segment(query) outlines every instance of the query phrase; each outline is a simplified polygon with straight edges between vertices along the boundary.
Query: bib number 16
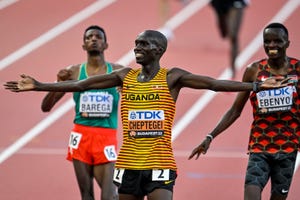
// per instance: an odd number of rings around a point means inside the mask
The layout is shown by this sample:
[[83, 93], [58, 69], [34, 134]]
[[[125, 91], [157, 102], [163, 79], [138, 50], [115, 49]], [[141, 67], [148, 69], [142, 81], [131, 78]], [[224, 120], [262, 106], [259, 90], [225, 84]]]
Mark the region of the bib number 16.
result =
[[71, 131], [69, 142], [69, 147], [73, 148], [74, 149], [78, 149], [78, 145], [79, 146], [82, 135], [80, 133], [72, 132]]

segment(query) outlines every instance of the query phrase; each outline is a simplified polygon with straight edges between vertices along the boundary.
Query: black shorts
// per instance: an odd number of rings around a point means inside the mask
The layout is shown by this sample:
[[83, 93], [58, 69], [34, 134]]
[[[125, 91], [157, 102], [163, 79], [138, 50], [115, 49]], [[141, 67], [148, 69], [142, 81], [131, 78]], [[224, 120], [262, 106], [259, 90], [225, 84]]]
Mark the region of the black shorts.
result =
[[247, 6], [246, 0], [211, 0], [210, 5], [211, 3], [211, 5], [217, 13], [217, 14], [221, 15], [226, 14], [229, 10], [231, 8], [243, 8]]
[[[157, 189], [165, 189], [173, 192], [173, 189], [177, 175], [176, 171], [170, 170], [157, 170], [155, 174], [152, 170], [134, 170], [120, 169], [116, 168], [114, 174], [114, 183], [118, 188], [118, 194], [130, 194], [138, 196], [145, 196], [150, 193]], [[157, 180], [153, 177], [156, 173], [161, 180]], [[165, 172], [165, 174], [162, 173]]]
[[247, 171], [245, 181], [245, 185], [257, 185], [263, 190], [270, 177], [271, 180], [271, 192], [275, 194], [287, 195], [290, 187], [294, 172], [294, 169], [297, 155], [297, 151], [290, 153], [277, 153], [273, 154], [265, 153], [250, 153], [248, 163]]

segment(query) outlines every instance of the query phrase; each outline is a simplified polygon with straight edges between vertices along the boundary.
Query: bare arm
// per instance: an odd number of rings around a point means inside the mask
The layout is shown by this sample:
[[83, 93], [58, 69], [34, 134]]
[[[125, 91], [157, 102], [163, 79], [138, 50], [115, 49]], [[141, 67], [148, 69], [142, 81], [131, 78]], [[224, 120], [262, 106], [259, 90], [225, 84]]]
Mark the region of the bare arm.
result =
[[[48, 92], [46, 96], [44, 98], [41, 105], [41, 108], [43, 112], [49, 112], [54, 106], [65, 94], [65, 92]], [[80, 64], [78, 65], [73, 65], [59, 71], [57, 75], [57, 82], [65, 81], [70, 80], [77, 80], [80, 69]], [[113, 70], [117, 70], [123, 68], [125, 67], [119, 64], [111, 63]]]
[[[41, 106], [42, 111], [45, 112], [49, 112], [54, 106], [65, 94], [65, 92], [48, 92], [44, 98], [43, 99]], [[80, 65], [74, 65], [76, 66], [71, 66], [66, 68], [59, 71], [57, 75], [57, 82], [65, 81], [70, 80], [76, 80], [78, 76], [78, 73]]]
[[41, 106], [41, 108], [43, 112], [47, 112], [51, 111], [51, 110], [54, 106], [65, 94], [65, 92], [49, 92], [43, 99]]
[[123, 79], [128, 72], [131, 68], [123, 68], [113, 72], [109, 74], [101, 75], [96, 75], [83, 80], [77, 81], [68, 81], [53, 83], [45, 83], [39, 82], [29, 76], [25, 75], [21, 75], [22, 80], [16, 81], [9, 81], [4, 84], [5, 88], [14, 92], [33, 91], [44, 91], [67, 92], [74, 92], [87, 90], [92, 89], [101, 89], [113, 87], [118, 86], [122, 86]]
[[[227, 80], [221, 80], [215, 79], [211, 77], [198, 75], [189, 73], [187, 73], [180, 78], [180, 81], [183, 86], [183, 87], [187, 87], [197, 89], [206, 89], [218, 92], [222, 91], [226, 92], [247, 91], [253, 91], [253, 83], [251, 82], [243, 82]], [[268, 85], [258, 85], [261, 87], [257, 89], [260, 89], [266, 87], [274, 87], [271, 85], [266, 84]]]
[[[196, 154], [196, 160], [201, 154], [205, 154], [207, 151], [213, 138], [217, 137], [220, 134], [233, 124], [239, 117], [240, 116], [245, 105], [249, 97], [250, 93], [250, 91], [239, 92], [234, 102], [231, 107], [223, 116], [219, 122], [210, 134], [209, 133], [210, 137], [206, 136], [202, 142], [195, 148], [194, 149], [189, 157], [189, 159], [193, 158]], [[252, 67], [248, 67], [245, 72], [243, 77], [243, 81], [246, 82], [251, 82], [255, 81], [257, 71], [257, 67], [258, 66], [254, 65]]]
[[211, 77], [194, 74], [179, 68], [172, 68], [168, 73], [168, 83], [171, 94], [176, 102], [180, 89], [184, 87], [187, 87], [195, 89], [206, 89], [215, 91], [219, 92], [223, 91], [224, 92], [250, 91], [258, 91], [262, 89], [269, 89], [283, 87], [287, 85], [288, 79], [284, 79], [279, 77], [273, 77], [265, 80], [264, 82], [260, 83], [250, 81], [238, 82], [240, 81], [221, 80], [215, 79]]

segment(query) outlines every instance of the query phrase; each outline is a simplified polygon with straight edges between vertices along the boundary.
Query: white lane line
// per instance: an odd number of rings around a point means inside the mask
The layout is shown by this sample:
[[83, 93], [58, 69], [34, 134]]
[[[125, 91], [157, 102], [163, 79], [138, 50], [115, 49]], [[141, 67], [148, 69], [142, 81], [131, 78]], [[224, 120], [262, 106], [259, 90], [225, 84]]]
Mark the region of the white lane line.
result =
[[[172, 140], [175, 140], [186, 126], [197, 116], [215, 95], [215, 92], [207, 91], [191, 108], [186, 115], [181, 118], [178, 123], [174, 126], [173, 131], [173, 135]], [[0, 155], [0, 164], [5, 160], [12, 155], [33, 138], [41, 133], [41, 130], [45, 129], [37, 129], [33, 128], [17, 141], [12, 145], [3, 151]], [[249, 52], [251, 52], [252, 47], [256, 52], [259, 48], [261, 33], [248, 45], [251, 47], [243, 51], [237, 59], [237, 66], [240, 70], [247, 61], [255, 53], [253, 52], [250, 57]], [[288, 17], [299, 5], [299, 0], [290, 0], [279, 12], [271, 21], [276, 21], [281, 22], [285, 21]], [[121, 58], [118, 62], [124, 65], [127, 65], [134, 60], [134, 56], [131, 50]], [[37, 127], [44, 122], [46, 124], [48, 123], [47, 127], [51, 125], [55, 120], [51, 119], [55, 116], [52, 116], [55, 112], [61, 110], [63, 105], [58, 108], [36, 126]], [[225, 70], [223, 74], [218, 79], [225, 79], [230, 77], [229, 70]], [[72, 109], [73, 105], [72, 99], [68, 100], [65, 106], [66, 110]], [[58, 112], [62, 114], [55, 114], [58, 118], [62, 116], [65, 112]], [[174, 29], [181, 24], [172, 24], [172, 29]], [[196, 2], [202, 5], [201, 0], [197, 1], [193, 1], [190, 5]], [[177, 15], [169, 21], [172, 21], [176, 17], [179, 15]], [[299, 165], [298, 158], [297, 161], [297, 169]], [[25, 142], [17, 142], [23, 140]], [[203, 8], [200, 5], [199, 9]], [[285, 11], [291, 11], [291, 13]], [[45, 124], [41, 126], [46, 126]], [[185, 8], [189, 8], [188, 6]], [[193, 15], [194, 13], [190, 14]]]
[[[15, 153], [34, 138], [58, 119], [60, 118], [68, 111], [74, 106], [73, 101], [71, 97], [69, 100], [52, 112], [45, 118], [30, 130], [27, 132], [14, 143], [7, 148], [2, 151], [0, 155], [0, 164]], [[204, 0], [195, 0], [182, 9], [184, 10], [189, 10], [180, 12], [171, 19], [170, 20], [172, 23], [173, 30], [185, 21], [180, 20], [179, 22], [175, 22], [174, 18], [182, 19], [186, 20], [207, 4], [208, 0], [202, 1]], [[116, 62], [120, 63], [126, 66], [130, 64], [135, 59], [132, 50], [131, 50]], [[190, 7], [197, 7], [199, 10], [192, 9]], [[206, 1], [206, 4], [202, 3]], [[70, 26], [67, 23], [66, 26]]]
[[15, 3], [19, 0], [0, 0], [0, 10], [5, 8], [13, 4], [14, 3]]
[[51, 29], [47, 32], [30, 42], [16, 51], [1, 60], [0, 61], [0, 70], [2, 70], [23, 57], [48, 42], [64, 32], [91, 16], [100, 10], [103, 9], [111, 4], [117, 0], [99, 0], [92, 4], [87, 7], [60, 24]]

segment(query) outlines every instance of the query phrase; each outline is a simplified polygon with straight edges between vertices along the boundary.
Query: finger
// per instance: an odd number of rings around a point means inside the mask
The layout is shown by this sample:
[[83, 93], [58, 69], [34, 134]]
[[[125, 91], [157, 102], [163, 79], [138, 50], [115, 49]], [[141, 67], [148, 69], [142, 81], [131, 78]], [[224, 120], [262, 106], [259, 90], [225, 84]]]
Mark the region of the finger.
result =
[[23, 74], [22, 73], [21, 78], [31, 78], [31, 77], [25, 74]]
[[[282, 76], [278, 76], [274, 77], [276, 81], [277, 80], [280, 81], [278, 80], [283, 80], [285, 78]], [[270, 78], [272, 78], [271, 76]]]
[[281, 81], [281, 84], [284, 84], [289, 82], [290, 79], [291, 81], [291, 77], [287, 78], [286, 78]]
[[18, 84], [18, 82], [16, 81], [9, 81], [5, 83], [5, 85], [12, 84]]
[[195, 154], [192, 152], [190, 156], [188, 158], [189, 160], [193, 158]]

